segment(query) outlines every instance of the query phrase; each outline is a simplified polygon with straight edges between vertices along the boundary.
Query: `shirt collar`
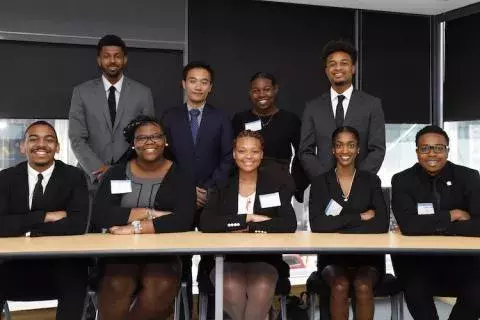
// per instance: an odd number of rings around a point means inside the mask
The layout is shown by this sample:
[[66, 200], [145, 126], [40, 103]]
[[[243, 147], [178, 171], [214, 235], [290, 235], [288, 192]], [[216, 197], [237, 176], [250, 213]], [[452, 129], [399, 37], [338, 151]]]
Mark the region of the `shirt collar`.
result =
[[108, 92], [111, 86], [114, 86], [116, 90], [116, 91], [120, 93], [122, 88], [124, 78], [123, 74], [122, 76], [115, 84], [111, 84], [106, 78], [103, 74], [102, 76], [102, 80], [104, 87], [105, 91]]
[[187, 111], [189, 111], [193, 109], [196, 109], [200, 111], [200, 114], [202, 114], [206, 103], [204, 103], [201, 107], [197, 107], [197, 108], [192, 107], [187, 104]]
[[42, 172], [40, 172], [34, 169], [30, 166], [30, 164], [27, 165], [28, 175], [37, 177], [40, 173], [42, 174], [44, 179], [48, 178], [52, 175], [55, 165], [55, 160], [52, 165], [47, 169]]
[[333, 88], [332, 86], [330, 89], [330, 93], [332, 102], [336, 99], [338, 95], [343, 95], [347, 101], [351, 99], [351, 96], [353, 92], [353, 86], [352, 84], [349, 88], [342, 93], [337, 93]]

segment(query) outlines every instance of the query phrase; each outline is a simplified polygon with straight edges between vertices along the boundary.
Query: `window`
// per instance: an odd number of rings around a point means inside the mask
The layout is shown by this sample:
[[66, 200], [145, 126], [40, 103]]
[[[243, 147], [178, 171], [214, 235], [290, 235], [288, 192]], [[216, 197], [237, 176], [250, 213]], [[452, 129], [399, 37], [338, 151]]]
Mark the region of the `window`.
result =
[[[40, 119], [0, 119], [0, 170], [13, 166], [27, 159], [25, 155], [20, 152], [20, 143], [22, 142], [25, 129], [32, 123]], [[57, 133], [60, 145], [60, 151], [55, 158], [63, 161], [64, 162], [73, 165], [77, 165], [77, 160], [70, 147], [70, 143], [68, 137], [68, 120], [64, 119], [59, 120], [59, 119], [52, 120], [46, 119], [42, 119], [47, 121], [53, 125]]]
[[480, 171], [480, 120], [474, 120], [470, 121], [460, 121], [444, 122], [444, 128], [449, 136], [450, 142], [450, 149], [448, 159], [454, 163], [472, 168]]

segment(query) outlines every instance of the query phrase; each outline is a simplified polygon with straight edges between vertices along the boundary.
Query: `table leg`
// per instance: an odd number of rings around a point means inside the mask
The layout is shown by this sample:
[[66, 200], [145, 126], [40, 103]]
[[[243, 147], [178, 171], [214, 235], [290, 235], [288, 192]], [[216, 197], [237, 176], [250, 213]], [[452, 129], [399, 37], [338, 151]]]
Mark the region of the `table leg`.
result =
[[223, 320], [223, 291], [224, 269], [224, 255], [216, 255], [215, 258], [215, 320]]

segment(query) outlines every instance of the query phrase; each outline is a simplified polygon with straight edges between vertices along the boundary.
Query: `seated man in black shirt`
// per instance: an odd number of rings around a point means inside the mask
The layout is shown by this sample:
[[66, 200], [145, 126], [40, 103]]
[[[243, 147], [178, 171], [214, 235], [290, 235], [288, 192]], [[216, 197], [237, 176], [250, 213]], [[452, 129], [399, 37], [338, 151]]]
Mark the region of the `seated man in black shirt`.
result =
[[[417, 132], [416, 141], [418, 163], [408, 169], [393, 176], [392, 181], [392, 208], [402, 233], [408, 235], [476, 236], [480, 236], [480, 177], [477, 171], [447, 161], [449, 149], [449, 137], [439, 126], [428, 126]], [[449, 318], [451, 320], [477, 320], [480, 315], [480, 265], [477, 257], [433, 255], [423, 256], [398, 255], [392, 257], [394, 268], [403, 286], [408, 308], [414, 319], [424, 320], [439, 319], [433, 300], [433, 296], [443, 294], [453, 295], [458, 298]]]
[[[0, 237], [37, 236], [56, 236], [81, 234], [85, 232], [88, 213], [88, 194], [85, 176], [81, 170], [54, 159], [54, 155], [59, 151], [59, 144], [55, 130], [47, 121], [37, 121], [30, 125], [25, 132], [25, 138], [21, 145], [22, 152], [26, 154], [28, 161], [23, 162], [14, 167], [0, 171]], [[88, 271], [85, 259], [62, 258], [58, 259], [4, 260], [0, 265], [0, 305], [6, 300], [42, 300], [56, 298], [58, 302], [56, 320], [81, 319], [86, 291]]]

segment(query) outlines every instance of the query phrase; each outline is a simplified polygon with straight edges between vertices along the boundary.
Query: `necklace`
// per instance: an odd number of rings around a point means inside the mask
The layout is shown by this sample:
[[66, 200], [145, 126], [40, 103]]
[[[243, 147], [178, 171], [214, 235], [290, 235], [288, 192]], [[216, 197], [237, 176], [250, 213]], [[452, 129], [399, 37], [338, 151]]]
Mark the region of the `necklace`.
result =
[[265, 123], [262, 119], [262, 117], [258, 116], [258, 119], [261, 121], [262, 127], [267, 127], [273, 118], [275, 114], [272, 114]]
[[348, 191], [346, 194], [344, 193], [339, 180], [337, 172], [337, 170], [335, 167], [335, 172], [338, 184], [340, 185], [340, 189], [342, 190], [342, 197], [345, 203], [346, 202], [349, 200], [349, 195], [350, 197], [351, 190], [356, 173], [356, 169], [354, 169], [354, 172], [349, 186]]

